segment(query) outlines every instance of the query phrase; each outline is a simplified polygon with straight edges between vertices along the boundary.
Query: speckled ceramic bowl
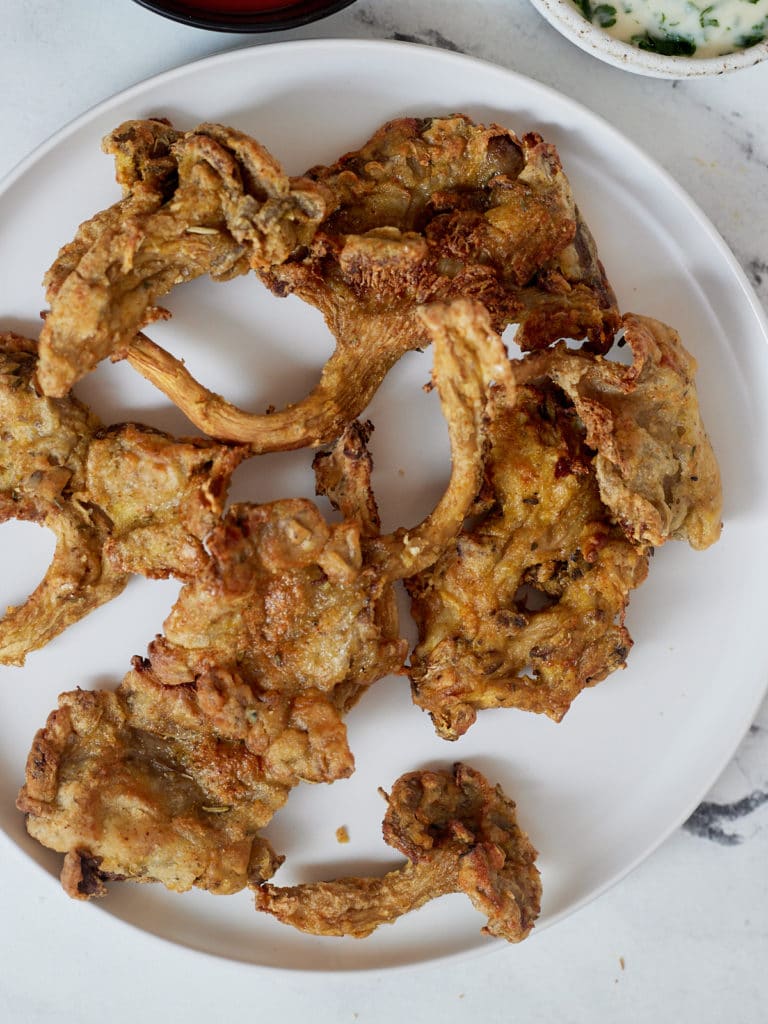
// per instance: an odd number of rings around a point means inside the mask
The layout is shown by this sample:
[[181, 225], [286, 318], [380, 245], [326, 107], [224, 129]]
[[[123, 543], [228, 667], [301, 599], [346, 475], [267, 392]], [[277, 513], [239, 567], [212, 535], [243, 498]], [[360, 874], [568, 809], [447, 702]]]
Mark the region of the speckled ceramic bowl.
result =
[[652, 77], [672, 79], [716, 75], [751, 66], [768, 58], [768, 40], [735, 52], [715, 57], [667, 56], [647, 51], [613, 38], [607, 31], [591, 23], [567, 0], [530, 0], [534, 6], [548, 22], [573, 43], [599, 59], [624, 70]]

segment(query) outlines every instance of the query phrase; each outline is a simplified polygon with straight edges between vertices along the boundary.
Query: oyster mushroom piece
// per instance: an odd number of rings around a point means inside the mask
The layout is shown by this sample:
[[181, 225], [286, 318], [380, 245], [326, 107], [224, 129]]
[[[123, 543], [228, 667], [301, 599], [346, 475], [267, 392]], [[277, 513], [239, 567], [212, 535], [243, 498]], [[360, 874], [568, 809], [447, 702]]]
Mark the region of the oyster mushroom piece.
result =
[[630, 313], [622, 316], [623, 335], [633, 354], [630, 367], [605, 358], [592, 359], [561, 346], [536, 355], [521, 365], [520, 379], [543, 371], [567, 394], [585, 427], [587, 444], [596, 451], [595, 468], [601, 498], [631, 541], [637, 544], [659, 546], [671, 539], [687, 541], [695, 550], [705, 549], [717, 541], [722, 529], [722, 486], [718, 464], [702, 420], [695, 381], [697, 365], [675, 329], [650, 317]]
[[332, 166], [310, 168], [307, 178], [331, 197], [328, 215], [319, 223], [311, 241], [282, 260], [255, 267], [264, 283], [278, 296], [293, 294], [319, 309], [337, 343], [313, 391], [299, 402], [269, 415], [253, 415], [205, 387], [173, 356], [142, 335], [126, 352], [132, 366], [171, 399], [198, 428], [213, 437], [247, 443], [258, 452], [323, 444], [336, 438], [349, 421], [361, 414], [392, 367], [407, 352], [425, 347], [431, 338], [419, 311], [423, 304], [469, 299], [484, 303], [496, 331], [517, 323], [516, 343], [524, 350], [544, 348], [560, 338], [582, 339], [597, 352], [609, 348], [619, 321], [616, 303], [589, 230], [578, 209], [555, 147], [533, 132], [519, 138], [499, 125], [478, 125], [462, 114], [447, 118], [401, 118], [383, 125], [361, 149], [344, 155]]
[[[304, 178], [289, 178], [274, 158], [255, 139], [224, 125], [204, 124], [187, 133], [175, 132], [167, 122], [127, 122], [105, 139], [102, 147], [116, 157], [117, 177], [124, 190], [124, 198], [80, 227], [73, 241], [64, 246], [45, 277], [46, 297], [50, 305], [40, 337], [39, 385], [45, 395], [60, 397], [105, 357], [121, 358], [143, 326], [169, 315], [155, 303], [176, 285], [207, 273], [216, 280], [228, 280], [258, 267], [267, 268], [288, 258], [296, 248], [308, 244], [332, 201], [326, 189]], [[147, 137], [157, 140], [159, 154], [156, 164], [147, 161]]]
[[57, 538], [56, 551], [42, 581], [27, 599], [0, 615], [0, 664], [22, 665], [27, 654], [43, 646], [69, 626], [123, 591], [131, 572], [154, 578], [193, 578], [207, 561], [203, 540], [223, 514], [230, 477], [247, 450], [198, 438], [176, 438], [140, 424], [125, 423], [104, 427], [86, 405], [72, 395], [57, 399], [40, 395], [33, 384], [38, 363], [36, 342], [8, 331], [0, 333], [0, 525], [12, 519], [31, 522], [51, 530]]
[[377, 878], [354, 877], [289, 887], [261, 884], [255, 891], [255, 907], [302, 931], [316, 935], [365, 937], [381, 926], [441, 895], [463, 891], [488, 920], [483, 932], [515, 943], [527, 937], [540, 911], [541, 883], [535, 863], [536, 851], [516, 822], [515, 804], [474, 769], [457, 763], [451, 771], [418, 771], [402, 776], [393, 786], [383, 824], [384, 841], [407, 856], [408, 864]]

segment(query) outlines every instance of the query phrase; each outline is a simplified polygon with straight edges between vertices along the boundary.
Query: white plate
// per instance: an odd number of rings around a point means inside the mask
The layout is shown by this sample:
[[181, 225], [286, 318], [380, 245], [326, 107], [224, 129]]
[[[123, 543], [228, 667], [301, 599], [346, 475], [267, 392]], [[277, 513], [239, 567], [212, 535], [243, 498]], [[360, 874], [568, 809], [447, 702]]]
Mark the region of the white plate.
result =
[[[109, 100], [65, 129], [16, 170], [0, 195], [1, 323], [37, 335], [42, 273], [81, 220], [116, 198], [110, 160], [99, 153], [100, 137], [125, 118], [164, 114], [186, 128], [206, 119], [229, 122], [256, 135], [294, 174], [357, 146], [386, 118], [460, 111], [523, 131], [536, 129], [557, 146], [623, 306], [675, 324], [700, 362], [699, 383], [702, 406], [724, 474], [726, 527], [721, 542], [705, 554], [671, 543], [656, 554], [648, 580], [630, 602], [628, 624], [636, 642], [627, 668], [581, 696], [561, 725], [517, 711], [484, 712], [463, 740], [451, 746], [435, 738], [428, 717], [411, 707], [405, 678], [382, 680], [348, 717], [357, 773], [334, 786], [300, 787], [268, 830], [275, 847], [288, 857], [276, 880], [312, 879], [383, 868], [396, 860], [379, 836], [383, 804], [376, 792], [406, 770], [463, 759], [504, 785], [539, 851], [545, 896], [539, 930], [568, 914], [624, 875], [688, 815], [722, 769], [751, 720], [768, 677], [762, 592], [768, 573], [766, 474], [768, 359], [765, 323], [745, 277], [713, 228], [667, 175], [605, 122], [545, 87], [504, 70], [448, 52], [391, 43], [316, 41], [237, 50], [162, 75]], [[495, 945], [480, 934], [481, 920], [462, 896], [443, 898], [363, 941], [307, 938], [252, 911], [250, 896], [172, 895], [160, 886], [116, 885], [98, 908], [168, 940], [235, 960], [289, 969], [346, 970], [387, 967], [467, 954]], [[250, 278], [219, 285], [203, 279], [176, 290], [169, 300], [175, 318], [153, 332], [211, 387], [255, 410], [297, 399], [309, 388], [332, 344], [319, 315], [296, 300], [277, 300]], [[113, 686], [162, 625], [176, 586], [136, 580], [122, 596], [73, 627], [21, 668], [0, 670], [0, 822], [8, 835], [44, 867], [40, 887], [53, 887], [61, 860], [28, 839], [13, 803], [31, 738], [65, 688]], [[428, 354], [406, 356], [388, 378], [368, 413], [375, 422], [376, 486], [387, 526], [415, 523], [438, 496], [448, 474], [446, 435], [435, 396], [421, 393], [431, 362]], [[103, 365], [77, 389], [107, 421], [134, 417], [177, 432], [190, 431], [184, 419], [125, 365]], [[0, 530], [0, 602], [19, 601], [39, 578], [51, 546], [42, 532], [12, 523]], [[313, 492], [309, 452], [253, 460], [236, 478], [235, 496], [258, 501]], [[51, 894], [74, 928], [87, 929], [87, 914], [99, 911]], [[338, 846], [334, 831], [345, 824], [351, 843]]]

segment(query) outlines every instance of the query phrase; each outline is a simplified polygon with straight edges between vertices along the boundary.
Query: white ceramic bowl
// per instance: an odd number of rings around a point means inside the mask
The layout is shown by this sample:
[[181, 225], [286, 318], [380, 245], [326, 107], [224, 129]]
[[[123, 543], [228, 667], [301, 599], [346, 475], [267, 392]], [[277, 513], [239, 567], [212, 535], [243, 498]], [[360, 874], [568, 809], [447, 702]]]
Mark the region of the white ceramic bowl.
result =
[[647, 51], [613, 38], [607, 31], [591, 23], [567, 0], [530, 0], [534, 6], [548, 22], [567, 38], [585, 51], [602, 60], [621, 69], [648, 76], [669, 79], [716, 75], [754, 65], [768, 57], [768, 40], [735, 52], [715, 57], [675, 56], [666, 56]]

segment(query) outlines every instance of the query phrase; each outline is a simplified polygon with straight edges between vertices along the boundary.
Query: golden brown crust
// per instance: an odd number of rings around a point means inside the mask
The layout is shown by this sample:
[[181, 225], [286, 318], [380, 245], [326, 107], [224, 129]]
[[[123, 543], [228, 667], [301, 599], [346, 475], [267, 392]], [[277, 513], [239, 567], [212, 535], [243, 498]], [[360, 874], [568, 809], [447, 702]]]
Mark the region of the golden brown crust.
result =
[[348, 878], [289, 887], [261, 884], [255, 894], [255, 907], [304, 932], [320, 935], [366, 937], [382, 924], [390, 922], [433, 899], [451, 892], [465, 892], [478, 910], [489, 918], [483, 931], [516, 943], [528, 935], [540, 910], [541, 883], [535, 864], [536, 852], [516, 822], [515, 804], [478, 772], [458, 763], [452, 772], [420, 771], [400, 777], [393, 787], [383, 825], [384, 841], [407, 855], [409, 863], [378, 878]]
[[179, 361], [142, 336], [128, 353], [130, 363], [177, 404], [197, 427], [214, 436], [248, 443], [255, 453], [328, 443], [366, 407], [389, 370], [405, 352], [429, 344], [429, 334], [417, 311], [421, 304], [467, 298], [484, 303], [497, 330], [518, 322], [517, 342], [524, 348], [540, 348], [563, 336], [585, 338], [600, 351], [610, 344], [617, 322], [615, 299], [598, 260], [593, 239], [576, 207], [555, 149], [533, 133], [519, 139], [499, 126], [479, 126], [460, 114], [452, 118], [402, 119], [385, 124], [360, 150], [343, 156], [334, 166], [313, 168], [308, 175], [334, 197], [330, 213], [318, 227], [311, 242], [286, 260], [259, 270], [264, 282], [278, 295], [293, 293], [319, 308], [336, 340], [336, 350], [324, 367], [317, 387], [301, 402], [265, 416], [248, 414], [198, 383]]
[[[541, 347], [564, 335], [581, 338], [586, 331], [593, 342], [602, 344], [613, 336], [616, 303], [595, 253], [593, 240], [577, 210], [556, 150], [533, 132], [519, 138], [499, 125], [478, 125], [462, 114], [447, 118], [401, 119], [384, 124], [360, 150], [345, 155], [334, 165], [312, 169], [310, 176], [330, 188], [337, 198], [337, 209], [320, 227], [308, 259], [292, 260], [270, 272], [273, 288], [294, 290], [322, 308], [336, 337], [348, 335], [335, 321], [359, 316], [355, 306], [369, 316], [428, 302], [467, 298], [479, 299], [489, 309], [494, 327], [499, 330], [511, 323], [519, 323], [517, 339], [523, 349]], [[546, 305], [550, 326], [540, 314], [535, 327], [528, 328], [528, 317], [538, 304]], [[329, 285], [322, 294], [316, 287], [319, 276]]]
[[223, 511], [231, 476], [245, 455], [244, 449], [220, 445], [201, 438], [179, 439], [140, 424], [127, 423], [97, 430], [88, 449], [84, 494], [89, 502], [104, 510], [110, 521], [109, 537], [104, 546], [104, 554], [110, 566], [124, 573], [133, 572], [152, 578], [178, 577], [185, 580], [199, 572], [208, 560], [203, 541], [219, 521]]
[[697, 363], [683, 345], [677, 331], [659, 321], [629, 313], [623, 317], [624, 339], [630, 346], [634, 358], [631, 367], [603, 359], [589, 360], [560, 346], [530, 365], [545, 372], [569, 395], [586, 429], [587, 443], [597, 451], [595, 466], [602, 499], [632, 539], [641, 544], [660, 545], [669, 539], [683, 539], [699, 550], [717, 541], [721, 531], [722, 493], [719, 469], [701, 418], [694, 377]]
[[445, 492], [431, 513], [418, 525], [409, 529], [399, 528], [391, 534], [372, 539], [366, 545], [368, 557], [378, 565], [389, 580], [409, 577], [433, 564], [459, 530], [474, 501], [481, 484], [483, 463], [488, 443], [488, 411], [496, 391], [502, 388], [512, 401], [515, 387], [505, 347], [491, 326], [489, 314], [481, 304], [467, 300], [457, 300], [450, 304], [436, 303], [417, 311], [434, 348], [433, 383], [438, 391], [447, 424], [451, 449], [451, 476]]
[[79, 898], [103, 894], [101, 883], [112, 877], [159, 881], [177, 891], [196, 886], [226, 893], [269, 876], [277, 862], [268, 845], [256, 836], [299, 781], [328, 782], [348, 776], [354, 768], [342, 716], [369, 683], [402, 665], [407, 645], [399, 638], [393, 588], [379, 584], [376, 574], [363, 566], [357, 521], [327, 525], [311, 502], [295, 499], [266, 506], [233, 506], [207, 538], [208, 561], [184, 586], [160, 636], [153, 641], [145, 659], [137, 659], [115, 693], [66, 693], [33, 745], [18, 806], [27, 814], [27, 830], [44, 844], [67, 855], [63, 880], [68, 891]]
[[172, 192], [178, 181], [176, 162], [171, 153], [172, 146], [182, 136], [164, 119], [126, 121], [102, 141], [102, 149], [115, 158], [116, 179], [122, 190], [124, 198], [80, 225], [73, 240], [60, 249], [56, 259], [46, 273], [44, 280], [49, 303], [58, 294], [66, 280], [76, 269], [80, 261], [102, 235], [117, 232], [125, 220], [154, 211], [160, 202]]
[[[50, 309], [41, 333], [38, 378], [44, 394], [62, 396], [103, 358], [123, 356], [139, 330], [165, 313], [155, 303], [175, 285], [206, 273], [223, 280], [287, 258], [294, 249], [308, 241], [327, 208], [325, 191], [305, 179], [289, 179], [263, 147], [240, 131], [209, 123], [185, 134], [177, 133], [165, 122], [128, 122], [109, 136], [104, 148], [116, 155], [117, 176], [127, 193], [120, 202], [82, 226], [73, 242], [64, 248], [45, 278]], [[146, 163], [146, 135], [157, 142], [159, 162]]]
[[[61, 695], [59, 708], [37, 736], [28, 761], [26, 782], [16, 804], [26, 814], [28, 831], [43, 844], [66, 855], [61, 879], [66, 891], [78, 900], [106, 894], [106, 880], [159, 881], [177, 892], [196, 886], [219, 893], [236, 892], [250, 880], [267, 878], [279, 863], [266, 842], [255, 835], [284, 800], [288, 790], [264, 779], [258, 759], [216, 732], [201, 711], [191, 690], [177, 687], [157, 687], [138, 662], [115, 693], [78, 691]], [[155, 705], [151, 723], [146, 722], [146, 702]]]
[[36, 523], [52, 531], [56, 537], [56, 545], [51, 563], [40, 583], [22, 604], [6, 609], [0, 623], [0, 664], [23, 665], [27, 654], [45, 645], [69, 626], [120, 593], [127, 583], [127, 575], [103, 560], [103, 550], [109, 536], [109, 523], [99, 509], [90, 509], [73, 500], [58, 495], [51, 500], [40, 496], [12, 496], [0, 493], [0, 524], [11, 519]]
[[50, 567], [39, 585], [23, 604], [7, 610], [0, 622], [0, 664], [23, 665], [27, 653], [44, 645], [69, 625], [122, 591], [128, 576], [103, 562], [102, 551], [109, 534], [109, 521], [102, 511], [75, 497], [84, 489], [89, 440], [100, 424], [87, 407], [73, 398], [51, 399], [37, 395], [33, 383], [38, 349], [34, 342], [11, 333], [0, 334], [0, 489], [0, 523], [13, 519], [36, 523], [51, 530], [56, 535], [56, 547]]
[[222, 513], [231, 474], [246, 451], [202, 439], [178, 439], [141, 425], [123, 424], [103, 428], [87, 407], [72, 396], [58, 399], [39, 395], [33, 386], [38, 354], [36, 343], [12, 334], [1, 334], [0, 347], [0, 523], [13, 519], [37, 523], [56, 534], [56, 549], [45, 578], [25, 602], [7, 611], [0, 623], [0, 663], [21, 665], [29, 652], [41, 647], [71, 624], [122, 591], [131, 571], [158, 578], [173, 575], [183, 579], [195, 574], [207, 559], [202, 543]]
[[474, 518], [432, 568], [407, 581], [419, 634], [410, 669], [415, 704], [430, 712], [437, 730], [442, 737], [454, 740], [472, 726], [479, 708], [516, 707], [561, 719], [578, 693], [624, 664], [632, 640], [622, 622], [629, 592], [646, 577], [647, 553], [627, 540], [601, 502], [590, 451], [584, 445], [582, 428], [572, 408], [551, 383], [519, 385], [514, 405], [499, 393], [489, 429], [493, 441], [486, 466], [486, 483]]
[[115, 177], [125, 196], [133, 195], [140, 184], [169, 195], [177, 181], [177, 163], [173, 155], [173, 147], [182, 137], [183, 133], [174, 128], [167, 118], [128, 119], [102, 139], [102, 152], [113, 157], [115, 164]]
[[207, 540], [210, 562], [197, 577], [186, 584], [165, 624], [165, 634], [150, 645], [150, 670], [159, 680], [194, 684], [206, 691], [206, 708], [216, 708], [219, 724], [268, 759], [274, 776], [293, 785], [299, 780], [328, 781], [351, 774], [353, 763], [339, 715], [376, 679], [401, 668], [406, 648], [399, 635], [392, 591], [363, 563], [358, 524], [352, 520], [329, 526], [311, 501], [289, 499], [262, 506], [234, 505]]
[[[427, 564], [467, 514], [481, 475], [487, 393], [493, 379], [509, 370], [501, 342], [483, 330], [453, 339], [454, 317], [479, 312], [459, 304], [458, 308], [434, 311], [448, 326], [435, 337], [435, 379], [446, 414], [453, 420], [450, 432], [454, 469], [445, 502], [410, 535], [379, 538], [375, 503], [370, 489], [371, 461], [365, 446], [369, 428], [352, 423], [332, 451], [316, 460], [319, 487], [347, 516], [341, 523], [328, 524], [312, 502], [301, 499], [231, 506], [205, 537], [205, 558], [183, 586], [163, 630], [114, 693], [69, 694], [35, 742], [19, 804], [27, 813], [30, 834], [67, 855], [64, 882], [73, 896], [99, 895], [108, 876], [161, 880], [171, 888], [201, 887], [228, 892], [244, 883], [252, 859], [253, 837], [299, 781], [328, 782], [347, 777], [355, 767], [342, 717], [369, 685], [388, 673], [401, 671], [408, 644], [399, 635], [393, 580], [404, 574], [404, 566]], [[127, 447], [98, 453], [88, 471], [101, 473], [100, 500], [107, 502], [118, 462], [123, 467], [132, 444], [146, 440], [142, 431], [99, 434], [107, 446], [124, 441]], [[135, 494], [129, 493], [113, 524], [117, 541], [134, 536], [145, 479]], [[142, 457], [137, 466], [152, 477], [162, 463], [165, 445], [151, 434], [152, 458]], [[185, 821], [182, 840], [174, 842], [174, 815]], [[163, 474], [153, 496], [159, 508], [164, 509]], [[201, 442], [182, 453], [193, 460], [205, 446]], [[133, 827], [137, 805], [146, 829]], [[221, 813], [221, 828], [213, 827], [207, 816]], [[163, 539], [165, 523], [161, 514], [158, 529]], [[229, 851], [223, 864], [216, 851]]]

